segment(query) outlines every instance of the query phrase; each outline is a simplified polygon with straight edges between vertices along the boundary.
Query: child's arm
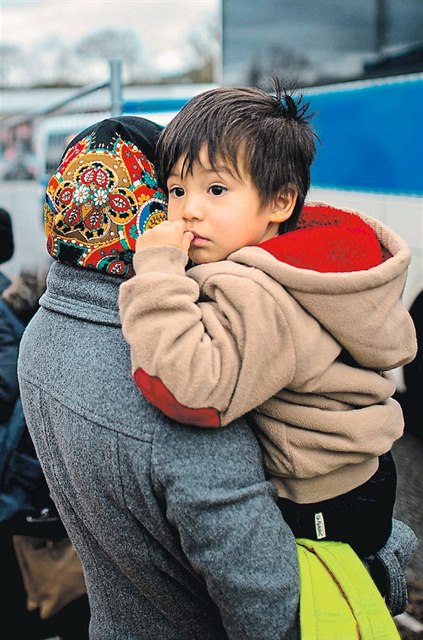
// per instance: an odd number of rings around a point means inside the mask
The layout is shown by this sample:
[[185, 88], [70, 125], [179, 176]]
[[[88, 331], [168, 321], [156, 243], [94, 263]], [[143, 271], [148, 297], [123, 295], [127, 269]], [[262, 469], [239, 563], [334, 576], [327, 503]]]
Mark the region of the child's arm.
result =
[[[131, 348], [132, 368], [135, 381], [149, 401], [175, 420], [200, 426], [222, 426], [258, 406], [290, 382], [295, 372], [295, 354], [290, 328], [295, 322], [295, 317], [288, 321], [280, 305], [276, 303], [272, 290], [280, 296], [281, 287], [259, 271], [228, 261], [199, 266], [185, 274], [187, 255], [175, 246], [150, 246], [136, 253], [134, 260], [136, 275], [120, 286], [120, 310], [124, 335]], [[200, 286], [207, 298], [205, 302], [200, 301]]]

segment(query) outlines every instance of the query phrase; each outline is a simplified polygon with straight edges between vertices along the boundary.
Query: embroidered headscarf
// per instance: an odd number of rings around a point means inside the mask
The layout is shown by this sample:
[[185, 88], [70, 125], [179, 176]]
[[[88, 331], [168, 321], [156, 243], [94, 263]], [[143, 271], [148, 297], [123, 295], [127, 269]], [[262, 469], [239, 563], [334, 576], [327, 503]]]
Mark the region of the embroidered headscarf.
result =
[[144, 118], [131, 116], [111, 117], [95, 124], [76, 136], [67, 146], [58, 168], [48, 182], [44, 207], [44, 222], [47, 239], [47, 251], [54, 259], [71, 265], [93, 269], [106, 273], [123, 277], [132, 272], [132, 261], [136, 239], [142, 233], [165, 219], [167, 205], [166, 196], [158, 184], [154, 166], [156, 141], [162, 127]]

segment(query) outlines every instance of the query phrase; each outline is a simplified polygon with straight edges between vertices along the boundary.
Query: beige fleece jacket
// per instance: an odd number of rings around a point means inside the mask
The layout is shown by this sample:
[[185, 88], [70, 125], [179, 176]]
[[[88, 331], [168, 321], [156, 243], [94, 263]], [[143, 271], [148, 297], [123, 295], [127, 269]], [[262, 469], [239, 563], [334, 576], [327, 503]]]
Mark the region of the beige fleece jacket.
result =
[[319, 202], [305, 207], [298, 230], [269, 240], [258, 246], [242, 248], [220, 262], [196, 266], [185, 272], [186, 257], [181, 250], [170, 247], [154, 247], [135, 254], [135, 276], [120, 286], [120, 305], [123, 333], [130, 346], [134, 379], [148, 400], [176, 421], [205, 426], [225, 426], [243, 414], [250, 414], [262, 445], [266, 468], [280, 495], [300, 503], [324, 500], [349, 491], [369, 479], [377, 469], [378, 455], [388, 451], [404, 431], [400, 406], [392, 398], [395, 386], [385, 372], [412, 360], [417, 350], [414, 326], [401, 298], [411, 253], [403, 240], [382, 223], [357, 213], [335, 209]]

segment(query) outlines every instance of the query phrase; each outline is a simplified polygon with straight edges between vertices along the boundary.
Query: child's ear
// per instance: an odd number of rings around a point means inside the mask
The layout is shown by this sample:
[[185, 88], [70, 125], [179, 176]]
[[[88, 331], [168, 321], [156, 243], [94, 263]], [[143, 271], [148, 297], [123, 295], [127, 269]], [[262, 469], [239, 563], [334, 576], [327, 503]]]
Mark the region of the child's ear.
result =
[[287, 220], [292, 214], [297, 200], [298, 192], [294, 187], [287, 187], [286, 189], [279, 191], [274, 200], [270, 214], [270, 221], [273, 222], [281, 223]]

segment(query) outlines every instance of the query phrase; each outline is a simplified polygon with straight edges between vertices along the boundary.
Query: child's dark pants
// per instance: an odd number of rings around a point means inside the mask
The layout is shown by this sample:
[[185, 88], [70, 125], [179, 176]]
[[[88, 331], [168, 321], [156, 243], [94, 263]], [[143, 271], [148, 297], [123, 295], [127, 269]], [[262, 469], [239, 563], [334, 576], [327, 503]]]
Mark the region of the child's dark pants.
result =
[[279, 498], [278, 503], [284, 518], [293, 531], [295, 537], [302, 537], [315, 540], [319, 539], [318, 531], [322, 532], [322, 521], [326, 535], [323, 540], [340, 541], [348, 543], [362, 559], [377, 552], [386, 542], [391, 532], [397, 480], [395, 464], [391, 451], [379, 457], [379, 467], [375, 474], [364, 484], [349, 492], [331, 499], [315, 503], [303, 504], [298, 504], [284, 498]]

